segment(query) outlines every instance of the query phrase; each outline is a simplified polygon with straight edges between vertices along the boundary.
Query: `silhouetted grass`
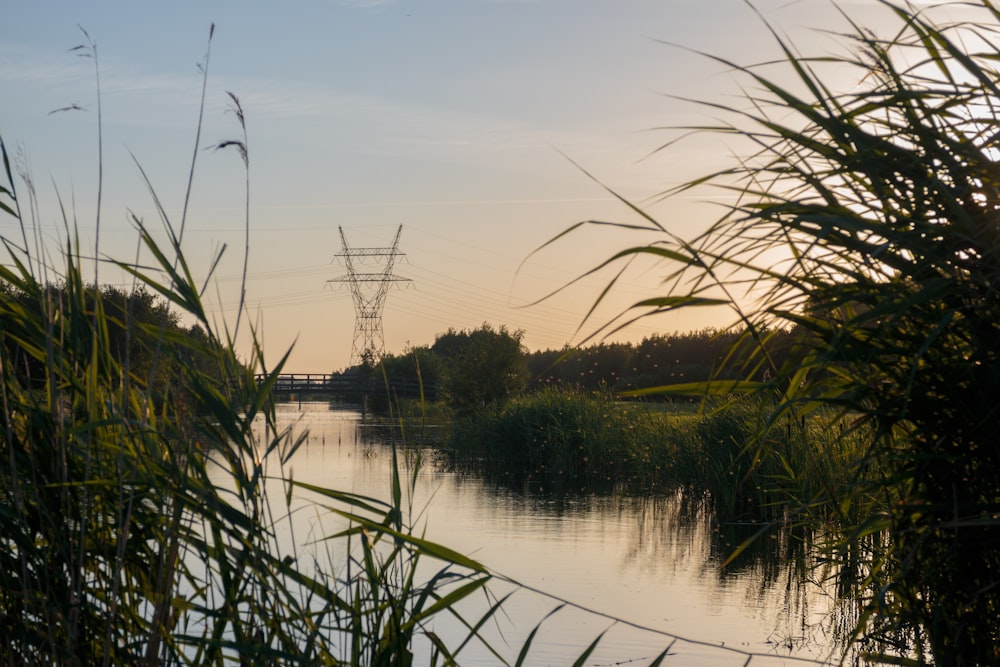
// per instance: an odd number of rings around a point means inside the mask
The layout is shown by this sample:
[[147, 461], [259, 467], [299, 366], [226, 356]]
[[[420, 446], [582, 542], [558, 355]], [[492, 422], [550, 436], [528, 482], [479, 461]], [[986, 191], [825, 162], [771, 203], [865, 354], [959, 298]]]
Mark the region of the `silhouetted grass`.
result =
[[[882, 3], [887, 25], [874, 29], [846, 15], [840, 49], [808, 57], [768, 25], [784, 57], [757, 67], [715, 58], [743, 81], [740, 102], [706, 101], [700, 106], [717, 121], [678, 130], [680, 135], [708, 132], [736, 139], [747, 151], [722, 170], [695, 178], [663, 193], [665, 198], [709, 186], [730, 199], [722, 215], [698, 238], [684, 240], [639, 207], [628, 204], [643, 220], [616, 226], [658, 235], [611, 256], [601, 267], [651, 257], [668, 265], [661, 292], [637, 302], [603, 331], [649, 315], [705, 305], [729, 307], [742, 331], [749, 367], [763, 371], [739, 383], [725, 379], [701, 383], [705, 393], [747, 392], [764, 396], [767, 415], [748, 436], [749, 449], [734, 456], [744, 488], [760, 470], [786, 483], [801, 522], [822, 526], [833, 516], [849, 526], [827, 553], [862, 574], [841, 592], [867, 604], [855, 633], [884, 640], [887, 653], [872, 658], [906, 664], [998, 664], [1000, 654], [1000, 450], [995, 443], [1000, 420], [1000, 261], [998, 153], [1000, 84], [1000, 8], [988, 0], [947, 3]], [[832, 443], [835, 462], [848, 438], [858, 438], [860, 456], [848, 461], [850, 486], [821, 483], [815, 496], [801, 476], [831, 477], [820, 463], [800, 462], [779, 435], [799, 428], [803, 438]], [[765, 339], [777, 327], [793, 327], [804, 353], [785, 361], [772, 356]], [[868, 539], [881, 543], [879, 550], [856, 549]], [[603, 301], [622, 274], [618, 273], [596, 301]]]
[[[3, 440], [0, 493], [0, 662], [7, 664], [123, 665], [130, 664], [329, 664], [408, 665], [415, 636], [431, 640], [431, 660], [450, 665], [461, 646], [446, 648], [425, 624], [480, 589], [490, 577], [478, 563], [413, 533], [406, 517], [398, 474], [393, 478], [388, 501], [298, 485], [288, 475], [287, 464], [305, 437], [277, 427], [270, 392], [285, 359], [268, 369], [255, 330], [250, 358], [239, 363], [232, 332], [210, 320], [201, 296], [212, 275], [197, 279], [181, 248], [187, 205], [180, 220], [173, 222], [147, 180], [167, 240], [159, 243], [140, 219], [132, 218], [148, 263], [109, 261], [135, 281], [130, 295], [102, 288], [85, 280], [79, 242], [70, 212], [63, 211], [65, 236], [57, 252], [47, 248], [38, 232], [37, 203], [26, 173], [28, 200], [20, 198], [4, 142], [0, 140], [5, 180], [0, 187], [0, 215], [21, 240], [0, 231], [6, 255], [0, 266], [0, 432]], [[348, 563], [321, 563], [278, 540], [277, 527], [287, 519], [293, 493], [319, 494], [351, 527], [328, 539], [348, 541]], [[233, 96], [244, 139], [218, 145], [238, 147], [248, 170], [243, 112]], [[428, 560], [441, 564], [430, 578], [415, 576]], [[193, 322], [191, 333], [176, 326], [179, 320]], [[96, 46], [88, 40], [87, 52], [96, 59]], [[470, 639], [476, 635], [475, 622], [468, 622]]]

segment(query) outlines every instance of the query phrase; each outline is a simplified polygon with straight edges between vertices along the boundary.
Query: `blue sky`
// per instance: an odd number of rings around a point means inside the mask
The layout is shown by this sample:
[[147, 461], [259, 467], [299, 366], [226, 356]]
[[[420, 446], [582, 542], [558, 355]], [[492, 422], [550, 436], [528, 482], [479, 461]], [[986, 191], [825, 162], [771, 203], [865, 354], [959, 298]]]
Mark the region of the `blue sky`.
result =
[[[397, 274], [413, 281], [388, 293], [383, 322], [387, 350], [432, 343], [435, 333], [490, 323], [523, 330], [530, 349], [558, 347], [581, 339], [576, 327], [607, 278], [590, 279], [537, 306], [523, 307], [636, 239], [618, 233], [580, 233], [530, 258], [531, 251], [573, 223], [587, 219], [634, 221], [634, 216], [572, 163], [587, 169], [605, 184], [638, 202], [731, 159], [732, 148], [718, 138], [687, 142], [649, 158], [649, 152], [674, 135], [657, 127], [706, 121], [699, 110], [666, 95], [731, 100], [739, 92], [734, 78], [718, 63], [660, 42], [674, 42], [746, 63], [763, 61], [777, 52], [764, 26], [741, 0], [291, 0], [281, 3], [231, 0], [207, 2], [22, 2], [6, 7], [0, 31], [0, 132], [35, 182], [39, 204], [37, 223], [55, 251], [60, 220], [56, 189], [74, 215], [87, 251], [94, 249], [97, 158], [95, 62], [69, 49], [85, 41], [81, 26], [98, 46], [103, 116], [104, 183], [99, 253], [127, 261], [137, 252], [130, 211], [155, 228], [160, 225], [136, 163], [145, 170], [174, 223], [178, 223], [194, 145], [209, 26], [215, 24], [208, 69], [205, 115], [185, 236], [185, 251], [203, 275], [214, 252], [227, 248], [206, 296], [216, 317], [234, 323], [242, 267], [245, 175], [237, 153], [204, 148], [239, 135], [225, 92], [238, 95], [246, 114], [250, 157], [250, 251], [247, 307], [259, 324], [271, 364], [294, 342], [289, 371], [325, 372], [348, 364], [355, 317], [350, 292], [328, 281], [346, 273], [334, 258], [341, 249], [339, 226], [353, 246], [384, 246], [403, 225]], [[814, 30], [840, 24], [826, 0], [761, 0], [755, 4], [768, 20], [802, 45], [831, 51], [835, 42]], [[647, 205], [664, 224], [684, 237], [694, 233], [719, 211], [690, 199]], [[632, 275], [594, 324], [628, 303], [655, 293], [659, 270], [648, 266]], [[634, 327], [621, 335], [634, 340], [659, 331], [724, 325], [730, 316], [720, 313], [697, 318], [674, 316]], [[839, 3], [863, 22], [885, 15], [874, 0]], [[48, 113], [74, 104], [85, 111]], [[104, 268], [102, 280], [121, 280]]]

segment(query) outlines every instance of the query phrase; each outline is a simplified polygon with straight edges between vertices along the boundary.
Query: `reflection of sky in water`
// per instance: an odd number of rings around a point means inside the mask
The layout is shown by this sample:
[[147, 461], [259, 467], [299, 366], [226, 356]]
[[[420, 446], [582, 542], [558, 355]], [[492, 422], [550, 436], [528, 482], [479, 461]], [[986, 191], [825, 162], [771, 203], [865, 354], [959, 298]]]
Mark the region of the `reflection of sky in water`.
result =
[[[421, 464], [409, 505], [417, 533], [476, 559], [503, 576], [575, 604], [637, 624], [688, 638], [765, 654], [791, 637], [803, 656], [826, 657], [824, 626], [818, 625], [829, 610], [829, 602], [817, 591], [791, 585], [799, 577], [785, 563], [751, 564], [720, 574], [710, 521], [702, 513], [685, 509], [680, 496], [653, 499], [581, 497], [562, 500], [517, 494], [466, 475], [436, 470], [429, 459]], [[279, 404], [279, 420], [310, 432], [284, 472], [298, 481], [388, 500], [391, 449], [357, 433], [358, 412], [328, 409], [327, 404]], [[303, 492], [296, 490], [289, 522], [283, 489], [276, 481], [269, 489], [278, 524], [278, 543], [301, 554], [313, 554], [322, 566], [341, 567], [345, 559], [344, 541], [326, 542], [322, 538], [346, 527], [345, 521], [322, 510]], [[601, 632], [614, 624], [610, 619], [567, 608], [547, 620], [535, 640], [528, 665], [569, 664]], [[529, 632], [559, 601], [520, 589], [505, 605], [506, 614], [491, 629], [511, 661]], [[647, 665], [671, 639], [619, 624], [611, 630], [587, 664], [620, 664], [628, 659]], [[680, 642], [674, 646], [669, 664], [740, 665], [747, 656]], [[461, 664], [492, 664], [497, 659], [471, 647], [461, 654]], [[413, 472], [413, 450], [399, 455], [407, 476]], [[445, 637], [460, 635], [437, 620], [434, 630]], [[512, 588], [508, 583], [494, 582], [491, 589], [499, 595]], [[781, 660], [754, 659], [753, 664], [782, 664]], [[801, 647], [801, 637], [813, 640], [812, 646]], [[266, 472], [277, 476], [276, 465]]]

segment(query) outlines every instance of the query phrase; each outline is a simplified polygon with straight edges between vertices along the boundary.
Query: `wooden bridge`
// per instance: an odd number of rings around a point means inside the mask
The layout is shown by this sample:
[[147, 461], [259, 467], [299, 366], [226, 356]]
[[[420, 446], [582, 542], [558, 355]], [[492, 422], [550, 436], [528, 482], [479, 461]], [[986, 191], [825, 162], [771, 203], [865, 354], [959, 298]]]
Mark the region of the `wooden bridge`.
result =
[[[417, 398], [422, 395], [431, 401], [436, 397], [436, 387], [420, 383], [414, 380], [386, 380], [380, 377], [366, 378], [357, 374], [334, 373], [330, 374], [282, 374], [278, 376], [271, 392], [280, 395], [324, 394], [343, 397], [382, 396]], [[265, 376], [257, 375], [257, 381], [262, 382]]]

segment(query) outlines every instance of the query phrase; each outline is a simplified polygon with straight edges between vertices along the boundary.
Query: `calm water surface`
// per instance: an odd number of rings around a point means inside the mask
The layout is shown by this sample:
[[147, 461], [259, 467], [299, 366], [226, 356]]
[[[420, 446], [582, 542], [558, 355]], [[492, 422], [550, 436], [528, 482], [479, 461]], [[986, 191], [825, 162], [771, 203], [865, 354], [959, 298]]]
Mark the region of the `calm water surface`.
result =
[[[533, 645], [527, 665], [570, 665], [600, 632], [611, 628], [586, 665], [646, 665], [676, 637], [714, 645], [677, 641], [666, 665], [744, 665], [748, 655], [726, 650], [722, 646], [776, 657], [753, 657], [751, 665], [808, 664], [777, 657], [790, 655], [819, 659], [830, 658], [832, 638], [828, 636], [831, 602], [818, 586], [796, 586], [799, 577], [786, 562], [753, 563], [723, 573], [710, 519], [702, 514], [683, 510], [680, 496], [654, 498], [586, 497], [555, 499], [541, 493], [506, 490], [472, 475], [443, 471], [427, 459], [420, 465], [410, 500], [414, 522], [432, 540], [477, 559], [493, 571], [540, 592], [520, 588], [505, 606], [506, 613], [489, 632], [512, 663], [530, 630], [564, 600], [598, 613], [567, 607], [546, 620]], [[286, 471], [299, 481], [388, 500], [390, 485], [391, 448], [385, 435], [362, 424], [358, 411], [323, 403], [279, 404], [279, 418], [310, 434]], [[281, 539], [301, 551], [317, 548], [316, 541], [344, 526], [305, 493], [293, 501], [292, 521], [282, 523]], [[462, 665], [493, 665], [497, 658], [471, 646], [460, 654]], [[324, 542], [322, 560], [344, 563], [343, 544]], [[463, 636], [440, 619], [434, 629], [441, 635]], [[665, 636], [612, 621], [611, 617], [670, 634]], [[515, 586], [498, 580], [490, 588], [501, 595]], [[412, 473], [413, 453], [402, 463]]]

